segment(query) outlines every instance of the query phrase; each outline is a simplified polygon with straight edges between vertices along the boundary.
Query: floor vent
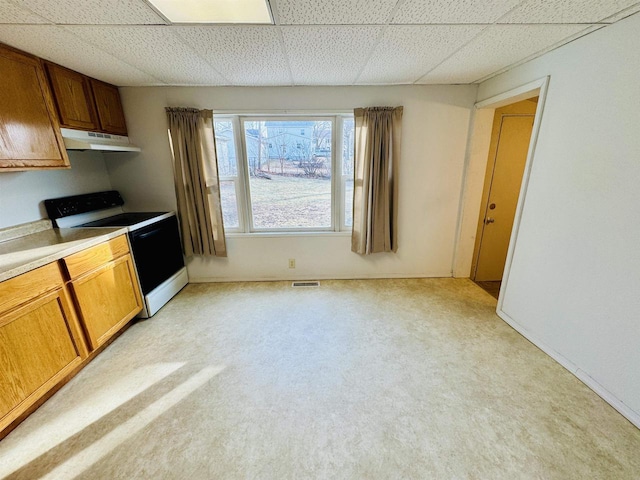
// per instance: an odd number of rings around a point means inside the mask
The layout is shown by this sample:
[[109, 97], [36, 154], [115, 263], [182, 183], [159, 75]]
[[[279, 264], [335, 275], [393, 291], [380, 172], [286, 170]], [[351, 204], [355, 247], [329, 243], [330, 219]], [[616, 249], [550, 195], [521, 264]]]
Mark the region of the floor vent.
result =
[[292, 283], [292, 287], [319, 287], [321, 282], [317, 281], [310, 281], [308, 282], [294, 282]]

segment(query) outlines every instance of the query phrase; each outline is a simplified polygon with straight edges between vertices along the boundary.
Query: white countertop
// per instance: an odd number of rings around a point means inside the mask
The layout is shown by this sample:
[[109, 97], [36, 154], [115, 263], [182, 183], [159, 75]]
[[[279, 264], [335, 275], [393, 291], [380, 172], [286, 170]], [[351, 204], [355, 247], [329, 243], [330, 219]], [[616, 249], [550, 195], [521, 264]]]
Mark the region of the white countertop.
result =
[[[98, 244], [127, 233], [127, 228], [77, 228], [55, 229], [49, 227], [45, 229], [37, 228], [32, 228], [35, 232], [0, 242], [0, 281], [3, 281]], [[22, 225], [2, 230], [5, 235], [13, 229], [17, 231], [28, 232], [29, 229]], [[25, 226], [34, 225], [39, 222], [33, 222], [34, 223]], [[38, 227], [42, 227], [41, 221]]]

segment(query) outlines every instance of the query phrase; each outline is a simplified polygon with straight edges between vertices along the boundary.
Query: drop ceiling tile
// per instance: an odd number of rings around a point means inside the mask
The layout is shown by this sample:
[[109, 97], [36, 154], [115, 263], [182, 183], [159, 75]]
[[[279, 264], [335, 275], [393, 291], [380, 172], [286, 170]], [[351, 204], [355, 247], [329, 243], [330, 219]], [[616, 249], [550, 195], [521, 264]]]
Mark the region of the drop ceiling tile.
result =
[[606, 23], [613, 23], [623, 19], [636, 13], [640, 12], [640, 2], [632, 7], [622, 10], [611, 16], [600, 21]]
[[401, 5], [391, 21], [392, 24], [457, 24], [492, 23], [516, 6], [522, 0], [485, 0], [481, 1], [475, 0], [408, 0]]
[[498, 23], [545, 23], [549, 24], [556, 23], [596, 23], [621, 11], [637, 3], [637, 0], [525, 0], [518, 8], [501, 18]]
[[50, 25], [0, 25], [0, 42], [6, 43], [17, 48], [106, 82], [121, 86], [130, 86], [160, 84], [160, 81], [141, 71], [88, 44], [61, 27]]
[[482, 31], [487, 26], [469, 25], [414, 25], [410, 26], [391, 26], [387, 27], [381, 40], [374, 51], [367, 65], [356, 82], [360, 84], [413, 83]]
[[230, 83], [193, 51], [178, 37], [170, 32], [172, 27], [165, 26], [70, 26], [67, 29], [93, 45], [121, 60], [132, 65], [165, 83], [173, 85], [224, 85]]
[[50, 23], [49, 21], [27, 9], [21, 7], [12, 3], [8, 0], [0, 0], [0, 24], [43, 24]]
[[167, 24], [164, 20], [157, 14], [142, 0], [30, 0], [19, 0], [22, 5], [57, 24]]
[[280, 38], [279, 27], [273, 26], [175, 26], [170, 29], [187, 43], [202, 57], [206, 60], [235, 85], [290, 85], [292, 81]]
[[285, 45], [295, 84], [310, 85], [342, 85], [354, 83], [383, 27], [371, 26], [309, 26], [301, 27], [290, 26], [281, 27]]
[[311, 25], [331, 25], [336, 24], [341, 25], [364, 25], [385, 24], [398, 0], [326, 0], [322, 1], [312, 0], [277, 0], [277, 4], [272, 0], [272, 5], [274, 5], [279, 17], [279, 24], [286, 25], [306, 24]]
[[579, 32], [585, 30], [585, 25], [495, 25], [487, 28], [481, 35], [422, 78], [418, 83], [471, 83], [531, 56], [575, 35]]

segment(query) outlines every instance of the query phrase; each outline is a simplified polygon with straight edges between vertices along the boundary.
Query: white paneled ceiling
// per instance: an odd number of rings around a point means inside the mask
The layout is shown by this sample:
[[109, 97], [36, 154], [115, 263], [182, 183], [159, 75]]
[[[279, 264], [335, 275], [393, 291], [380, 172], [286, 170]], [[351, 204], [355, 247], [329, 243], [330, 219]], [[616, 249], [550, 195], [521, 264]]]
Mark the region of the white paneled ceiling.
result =
[[258, 81], [263, 85], [284, 85], [291, 84], [291, 78], [287, 61], [281, 42], [281, 36], [279, 28], [275, 26], [245, 26], [240, 29], [235, 26], [221, 25], [214, 28], [207, 26], [175, 26], [170, 29], [195, 51], [202, 58], [215, 67], [232, 85], [251, 85]]
[[183, 85], [187, 84], [202, 85], [218, 85], [228, 83], [216, 70], [184, 43], [172, 31], [172, 27], [166, 26], [108, 26], [98, 25], [92, 26], [83, 25], [64, 27], [88, 43], [116, 57], [129, 64], [133, 65], [168, 84]]
[[306, 85], [337, 84], [350, 84], [354, 83], [359, 72], [365, 65], [372, 45], [374, 45], [383, 27], [379, 26], [287, 26], [282, 28], [284, 42], [292, 72], [294, 84]]
[[68, 24], [165, 24], [164, 19], [148, 6], [144, 1], [137, 0], [34, 0], [14, 0], [15, 3], [48, 19], [53, 23]]
[[518, 23], [522, 24], [531, 23], [591, 23], [602, 22], [615, 13], [626, 9], [638, 3], [637, 0], [605, 0], [601, 1], [567, 0], [525, 0], [519, 7], [500, 19], [500, 23]]
[[493, 23], [516, 6], [521, 0], [418, 0], [407, 0], [400, 3], [398, 9], [391, 22], [395, 24], [482, 24]]
[[364, 69], [358, 78], [358, 83], [365, 84], [393, 84], [406, 83], [407, 78], [418, 79], [431, 70], [478, 35], [482, 31], [488, 27], [484, 25], [392, 25], [385, 29], [383, 36], [376, 46]]
[[8, 0], [0, 0], [0, 24], [28, 24], [35, 23], [33, 24], [50, 23], [48, 20], [38, 15], [27, 9], [19, 7]]
[[120, 85], [130, 85], [157, 84], [161, 83], [158, 79], [89, 44], [78, 37], [59, 27], [51, 25], [44, 26], [34, 25], [0, 25], [0, 37], [4, 42], [45, 59], [58, 63], [72, 69], [113, 84]]
[[640, 11], [640, 0], [269, 0], [276, 25], [173, 25], [155, 11], [146, 0], [0, 0], [0, 41], [116, 85], [312, 85], [472, 83], [485, 79], [588, 33]]
[[271, 5], [277, 10], [280, 25], [364, 25], [385, 24], [393, 10], [399, 2], [395, 0], [279, 0], [276, 2], [271, 0]]
[[483, 78], [512, 64], [516, 63], [521, 59], [527, 58], [542, 50], [584, 30], [583, 26], [573, 25], [495, 25], [490, 26], [471, 42], [455, 53], [421, 79], [417, 83], [449, 83], [461, 81], [466, 84]]

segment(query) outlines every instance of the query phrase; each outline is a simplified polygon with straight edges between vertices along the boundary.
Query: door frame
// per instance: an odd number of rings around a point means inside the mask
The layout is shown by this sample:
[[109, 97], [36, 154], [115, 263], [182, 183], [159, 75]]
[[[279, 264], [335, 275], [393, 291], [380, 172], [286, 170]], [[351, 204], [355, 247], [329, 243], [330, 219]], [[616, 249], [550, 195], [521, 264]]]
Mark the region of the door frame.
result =
[[470, 123], [470, 132], [465, 161], [464, 175], [460, 203], [455, 250], [452, 267], [452, 276], [466, 278], [470, 276], [485, 177], [494, 112], [497, 108], [537, 96], [539, 98], [516, 209], [497, 307], [497, 312], [501, 313], [509, 279], [509, 275], [517, 242], [534, 157], [546, 100], [550, 78], [546, 76], [476, 103]]

